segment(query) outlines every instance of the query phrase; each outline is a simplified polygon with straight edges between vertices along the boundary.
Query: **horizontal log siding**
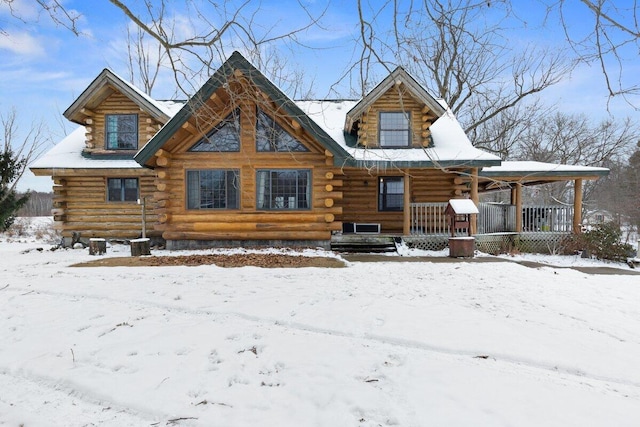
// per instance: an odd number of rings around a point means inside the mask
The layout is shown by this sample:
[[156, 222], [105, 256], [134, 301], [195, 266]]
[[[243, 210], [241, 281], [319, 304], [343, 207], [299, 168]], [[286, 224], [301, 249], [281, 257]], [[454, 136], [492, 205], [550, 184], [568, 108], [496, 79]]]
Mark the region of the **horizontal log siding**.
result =
[[[141, 206], [134, 202], [106, 202], [106, 176], [93, 176], [71, 176], [55, 180], [60, 184], [54, 186], [54, 196], [53, 209], [55, 224], [55, 228], [61, 231], [63, 237], [71, 237], [73, 232], [79, 232], [82, 238], [112, 238], [127, 239], [139, 237], [141, 230]], [[147, 196], [146, 210], [148, 223], [152, 223], [158, 220], [154, 211], [155, 203], [151, 196], [155, 187], [153, 176], [139, 177], [140, 189], [140, 196]], [[121, 176], [113, 175], [108, 178], [116, 178]]]
[[407, 90], [402, 85], [399, 89], [394, 86], [378, 99], [363, 116], [359, 125], [358, 140], [359, 144], [364, 146], [373, 147], [379, 146], [378, 136], [379, 116], [379, 112], [395, 112], [400, 111], [409, 112], [412, 130], [411, 141], [413, 147], [426, 147], [430, 145], [429, 132], [428, 128], [431, 124], [431, 118], [435, 116], [427, 112], [423, 112], [425, 106], [413, 98]]
[[[335, 167], [327, 165], [327, 158], [323, 150], [318, 150], [318, 144], [302, 131], [298, 132], [291, 126], [291, 118], [276, 118], [279, 124], [309, 148], [310, 152], [287, 153], [283, 152], [257, 153], [255, 147], [255, 105], [240, 96], [241, 120], [241, 152], [212, 153], [202, 152], [188, 152], [189, 148], [201, 138], [202, 125], [208, 120], [200, 115], [191, 126], [187, 125], [183, 129], [198, 129], [196, 133], [179, 132], [183, 139], [173, 141], [166, 147], [168, 151], [160, 154], [167, 159], [159, 162], [167, 165], [157, 167], [156, 196], [159, 201], [159, 220], [154, 227], [168, 240], [329, 240], [333, 230], [340, 230], [341, 224], [334, 219], [341, 211], [341, 182], [334, 179]], [[312, 205], [309, 210], [281, 211], [256, 210], [256, 172], [260, 169], [307, 169], [311, 170], [312, 190]], [[236, 210], [186, 210], [186, 170], [235, 169], [240, 171], [241, 187], [240, 208]], [[218, 99], [230, 99], [223, 95], [208, 101], [211, 106], [228, 113], [237, 107], [212, 105]]]
[[385, 174], [373, 175], [364, 169], [343, 169], [344, 175], [340, 176], [343, 182], [342, 192], [344, 197], [341, 202], [342, 214], [337, 216], [341, 222], [381, 223], [381, 233], [403, 233], [403, 212], [378, 212], [378, 178], [382, 176], [409, 176], [410, 182], [410, 198], [412, 203], [447, 202], [451, 199], [463, 197], [468, 190], [464, 182], [469, 181], [453, 173], [447, 173], [438, 169], [403, 170], [395, 172], [388, 170]]
[[101, 152], [106, 151], [105, 142], [106, 121], [105, 116], [108, 114], [138, 114], [138, 149], [142, 148], [159, 129], [161, 124], [154, 119], [147, 113], [141, 110], [139, 106], [120, 93], [116, 92], [105, 99], [94, 111], [94, 116], [89, 118], [91, 123], [86, 125], [88, 130], [87, 135], [87, 151], [92, 152]]

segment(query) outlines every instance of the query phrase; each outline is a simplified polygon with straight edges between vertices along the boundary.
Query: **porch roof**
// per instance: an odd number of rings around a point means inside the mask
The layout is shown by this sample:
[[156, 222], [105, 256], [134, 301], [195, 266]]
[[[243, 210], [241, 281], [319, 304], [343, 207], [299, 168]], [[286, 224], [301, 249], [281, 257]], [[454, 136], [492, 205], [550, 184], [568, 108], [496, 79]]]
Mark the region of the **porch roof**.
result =
[[565, 181], [575, 179], [580, 179], [595, 180], [601, 177], [609, 175], [609, 169], [601, 167], [557, 164], [532, 161], [504, 161], [498, 166], [492, 166], [483, 168], [479, 173], [479, 177], [481, 184], [485, 190], [497, 189], [507, 187], [512, 183], [518, 183], [524, 185], [537, 185], [554, 181]]

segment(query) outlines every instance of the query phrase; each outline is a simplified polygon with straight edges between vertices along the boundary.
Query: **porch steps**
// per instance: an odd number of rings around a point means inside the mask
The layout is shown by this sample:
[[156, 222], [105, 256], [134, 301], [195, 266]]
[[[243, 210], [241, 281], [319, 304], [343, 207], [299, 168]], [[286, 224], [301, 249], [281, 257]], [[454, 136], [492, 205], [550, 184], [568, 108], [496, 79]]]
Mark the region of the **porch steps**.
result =
[[354, 235], [348, 235], [340, 235], [332, 236], [331, 245], [331, 249], [338, 252], [361, 253], [381, 253], [396, 252], [396, 243], [395, 239], [399, 237], [389, 236], [373, 235], [369, 236], [360, 234]]

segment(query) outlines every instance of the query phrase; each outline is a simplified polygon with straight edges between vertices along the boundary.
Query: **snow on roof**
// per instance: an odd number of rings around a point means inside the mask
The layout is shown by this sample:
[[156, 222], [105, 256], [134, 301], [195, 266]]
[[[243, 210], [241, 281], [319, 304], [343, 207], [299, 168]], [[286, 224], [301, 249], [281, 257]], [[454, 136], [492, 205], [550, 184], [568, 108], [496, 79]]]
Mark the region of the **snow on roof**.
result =
[[139, 164], [132, 159], [122, 160], [96, 159], [91, 159], [83, 156], [82, 153], [85, 146], [85, 135], [86, 131], [85, 127], [80, 126], [67, 136], [50, 150], [30, 165], [31, 169], [75, 168], [114, 169], [142, 168]]
[[432, 124], [431, 131], [434, 144], [433, 148], [375, 148], [351, 147], [347, 144], [343, 130], [346, 114], [359, 102], [352, 100], [342, 101], [296, 101], [296, 104], [349, 154], [357, 161], [430, 162], [453, 162], [464, 163], [474, 161], [489, 161], [500, 162], [500, 157], [485, 152], [474, 147], [450, 110]]
[[161, 101], [153, 101], [159, 109], [160, 109], [170, 118], [174, 116], [184, 105], [186, 101], [178, 100], [163, 100]]
[[130, 89], [160, 110], [170, 118], [175, 115], [180, 108], [184, 105], [184, 102], [176, 101], [160, 101], [156, 100], [123, 77], [116, 73], [112, 69], [107, 69], [124, 84], [127, 85]]
[[479, 210], [478, 209], [472, 200], [468, 199], [449, 199], [449, 204], [453, 210], [457, 214], [478, 214]]
[[591, 173], [595, 175], [606, 175], [610, 170], [606, 168], [575, 165], [568, 165], [548, 163], [533, 161], [503, 161], [500, 166], [493, 166], [482, 168], [481, 175], [487, 176], [506, 176], [510, 174], [519, 175], [532, 174], [530, 175], [553, 174], [567, 174], [574, 173], [583, 175]]

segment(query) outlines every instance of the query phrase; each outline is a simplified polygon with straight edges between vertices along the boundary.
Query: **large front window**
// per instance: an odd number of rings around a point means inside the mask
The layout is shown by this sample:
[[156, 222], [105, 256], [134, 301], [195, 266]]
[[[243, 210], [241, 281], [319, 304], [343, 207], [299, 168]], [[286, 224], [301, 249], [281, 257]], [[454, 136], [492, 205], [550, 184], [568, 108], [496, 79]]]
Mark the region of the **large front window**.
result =
[[193, 170], [187, 172], [187, 209], [237, 209], [239, 205], [239, 172], [236, 170]]
[[259, 152], [308, 152], [309, 150], [299, 141], [291, 135], [284, 129], [272, 118], [262, 111], [258, 109], [256, 127], [256, 150]]
[[136, 150], [138, 147], [138, 116], [135, 114], [111, 114], [106, 116], [106, 148], [114, 150]]
[[236, 152], [240, 151], [240, 109], [233, 112], [222, 121], [201, 139], [192, 146], [188, 151], [201, 152]]
[[311, 205], [311, 175], [309, 170], [259, 170], [256, 176], [257, 198], [257, 209], [290, 210], [310, 209]]
[[379, 115], [379, 145], [382, 147], [409, 147], [411, 140], [410, 113], [404, 112], [381, 112]]
[[138, 200], [138, 178], [109, 178], [107, 181], [107, 200], [111, 202], [129, 202]]
[[404, 202], [404, 182], [403, 177], [379, 177], [379, 183], [378, 206], [379, 211], [402, 211]]

